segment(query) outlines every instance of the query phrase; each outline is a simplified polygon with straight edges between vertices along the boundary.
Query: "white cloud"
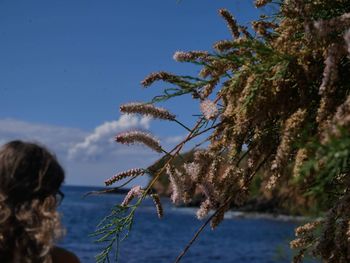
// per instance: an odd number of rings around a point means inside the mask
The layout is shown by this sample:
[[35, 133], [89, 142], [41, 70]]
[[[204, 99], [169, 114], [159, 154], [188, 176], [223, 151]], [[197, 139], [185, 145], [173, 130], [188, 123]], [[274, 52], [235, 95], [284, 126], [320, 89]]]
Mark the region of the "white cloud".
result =
[[125, 130], [135, 128], [141, 128], [148, 129], [150, 125], [150, 117], [144, 117], [140, 118], [136, 116], [132, 115], [123, 115], [116, 121], [106, 122], [99, 126], [95, 128], [93, 132], [85, 137], [83, 141], [77, 143], [70, 148], [68, 152], [68, 158], [74, 160], [78, 159], [87, 160], [95, 160], [104, 155], [105, 156], [107, 152], [119, 152], [122, 146], [117, 147], [113, 140], [114, 136], [119, 132]]
[[79, 140], [88, 134], [80, 129], [74, 128], [63, 127], [57, 126], [44, 124], [32, 123], [19, 120], [11, 119], [0, 119], [0, 144], [3, 144], [11, 140], [16, 140], [16, 139], [28, 141], [38, 142], [47, 146], [58, 154], [62, 155], [66, 154], [67, 149], [75, 144]]
[[[90, 132], [75, 128], [66, 127], [35, 123], [12, 119], [0, 119], [0, 145], [8, 141], [16, 139], [38, 142], [45, 145], [56, 154], [66, 171], [66, 183], [77, 185], [103, 185], [104, 180], [121, 171], [137, 167], [141, 168], [149, 166], [161, 156], [145, 147], [139, 146], [126, 146], [114, 142], [114, 136], [119, 132], [130, 129], [150, 129], [150, 118], [141, 118], [136, 116], [124, 115], [117, 120], [103, 123]], [[180, 140], [183, 136], [162, 137], [166, 148], [172, 146]], [[149, 179], [144, 175], [137, 183], [145, 185]]]

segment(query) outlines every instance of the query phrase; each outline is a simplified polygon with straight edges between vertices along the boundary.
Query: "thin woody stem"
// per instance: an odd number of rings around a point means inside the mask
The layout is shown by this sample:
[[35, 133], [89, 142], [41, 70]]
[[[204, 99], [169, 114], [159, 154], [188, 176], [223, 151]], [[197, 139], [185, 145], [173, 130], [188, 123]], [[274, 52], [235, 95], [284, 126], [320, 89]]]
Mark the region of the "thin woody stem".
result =
[[231, 202], [232, 198], [233, 197], [231, 197], [227, 199], [225, 203], [218, 208], [215, 213], [208, 218], [201, 226], [196, 232], [192, 238], [181, 253], [178, 256], [174, 262], [174, 263], [178, 263], [187, 252], [192, 245], [198, 237], [200, 234], [210, 222], [217, 214], [221, 212], [221, 210]]
[[191, 132], [193, 131], [188, 127], [176, 119], [172, 120], [177, 123], [188, 131]]
[[121, 185], [120, 186], [107, 189], [105, 189], [98, 191], [93, 191], [87, 192], [87, 193], [83, 195], [83, 199], [84, 198], [90, 195], [96, 195], [108, 193], [113, 192], [125, 186], [135, 179], [136, 178], [139, 176], [134, 176], [132, 177], [124, 183]]
[[170, 153], [162, 148], [161, 147], [161, 151], [167, 155], [172, 155]]

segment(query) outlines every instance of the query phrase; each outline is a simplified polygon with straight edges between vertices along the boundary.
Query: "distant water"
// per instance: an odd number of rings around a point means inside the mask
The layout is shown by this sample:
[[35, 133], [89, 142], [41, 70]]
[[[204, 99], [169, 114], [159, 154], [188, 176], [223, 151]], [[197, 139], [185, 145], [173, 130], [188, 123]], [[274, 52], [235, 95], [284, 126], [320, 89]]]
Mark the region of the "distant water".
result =
[[[288, 244], [293, 235], [293, 230], [297, 223], [265, 219], [227, 219], [214, 231], [207, 228], [200, 236], [183, 259], [183, 263], [210, 263], [214, 262], [229, 263], [266, 263], [291, 262], [291, 255], [288, 249]], [[129, 238], [121, 243], [120, 258], [121, 263], [145, 262], [156, 263], [172, 262], [191, 238], [193, 234], [202, 223], [195, 218], [195, 208], [173, 208], [167, 200], [162, 200], [166, 214], [162, 220], [158, 220], [152, 201], [147, 199], [136, 215], [133, 229]], [[63, 190], [65, 198], [59, 209], [63, 214], [63, 222], [67, 230], [67, 234], [60, 245], [74, 252], [83, 263], [95, 263], [94, 257], [100, 250], [89, 235], [93, 232], [99, 220], [108, 214], [111, 207], [120, 202], [124, 197], [120, 195], [102, 195], [83, 198], [84, 193], [94, 190], [94, 188], [65, 186]]]

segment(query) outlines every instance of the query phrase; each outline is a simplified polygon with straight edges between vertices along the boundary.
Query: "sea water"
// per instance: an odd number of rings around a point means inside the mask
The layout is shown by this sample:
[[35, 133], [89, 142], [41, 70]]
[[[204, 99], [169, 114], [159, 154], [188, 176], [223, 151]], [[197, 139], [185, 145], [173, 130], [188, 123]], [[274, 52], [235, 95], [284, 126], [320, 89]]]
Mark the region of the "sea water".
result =
[[[292, 256], [287, 245], [294, 235], [294, 229], [297, 223], [292, 221], [256, 218], [232, 218], [224, 220], [213, 232], [208, 226], [192, 246], [181, 262], [187, 263], [194, 262], [209, 263], [213, 262], [256, 263], [263, 263], [290, 262]], [[142, 262], [160, 263], [167, 262], [173, 262], [177, 256], [191, 239], [193, 235], [203, 222], [196, 219], [195, 214], [196, 208], [174, 208], [168, 200], [162, 200], [165, 213], [163, 219], [159, 220], [154, 206], [151, 200], [145, 200], [136, 213], [134, 225], [129, 237], [120, 244], [119, 262], [123, 263]], [[64, 186], [63, 190], [65, 197], [60, 207], [60, 211], [63, 215], [62, 220], [67, 232], [60, 245], [75, 253], [80, 259], [82, 263], [91, 263], [95, 262], [94, 256], [103, 250], [101, 245], [96, 244], [90, 234], [95, 230], [96, 226], [103, 217], [109, 214], [111, 208], [123, 200], [124, 195], [109, 194], [90, 196], [83, 198], [84, 194], [95, 189], [86, 187]]]

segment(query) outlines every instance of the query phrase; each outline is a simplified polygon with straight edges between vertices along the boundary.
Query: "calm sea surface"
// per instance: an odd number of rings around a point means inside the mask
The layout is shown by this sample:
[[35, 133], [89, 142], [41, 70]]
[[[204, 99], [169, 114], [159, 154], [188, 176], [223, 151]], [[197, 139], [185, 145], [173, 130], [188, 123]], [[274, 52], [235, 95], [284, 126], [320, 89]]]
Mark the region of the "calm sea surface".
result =
[[[297, 223], [285, 222], [271, 219], [226, 219], [214, 232], [207, 228], [192, 247], [182, 261], [186, 263], [195, 262], [208, 263], [212, 262], [257, 263], [290, 262], [291, 256], [288, 250], [288, 242], [293, 236], [293, 230]], [[119, 262], [150, 262], [154, 263], [172, 262], [191, 238], [195, 231], [202, 223], [195, 218], [196, 209], [188, 208], [173, 208], [167, 200], [162, 200], [166, 214], [162, 220], [158, 220], [152, 201], [147, 199], [136, 215], [133, 229], [129, 238], [121, 243]], [[90, 263], [95, 262], [94, 257], [100, 250], [89, 235], [93, 232], [98, 222], [109, 213], [110, 208], [115, 204], [120, 203], [123, 198], [123, 195], [102, 195], [83, 198], [84, 193], [94, 190], [94, 188], [65, 186], [63, 190], [65, 198], [59, 209], [63, 214], [63, 222], [67, 230], [67, 234], [60, 245], [76, 253], [83, 263]]]

